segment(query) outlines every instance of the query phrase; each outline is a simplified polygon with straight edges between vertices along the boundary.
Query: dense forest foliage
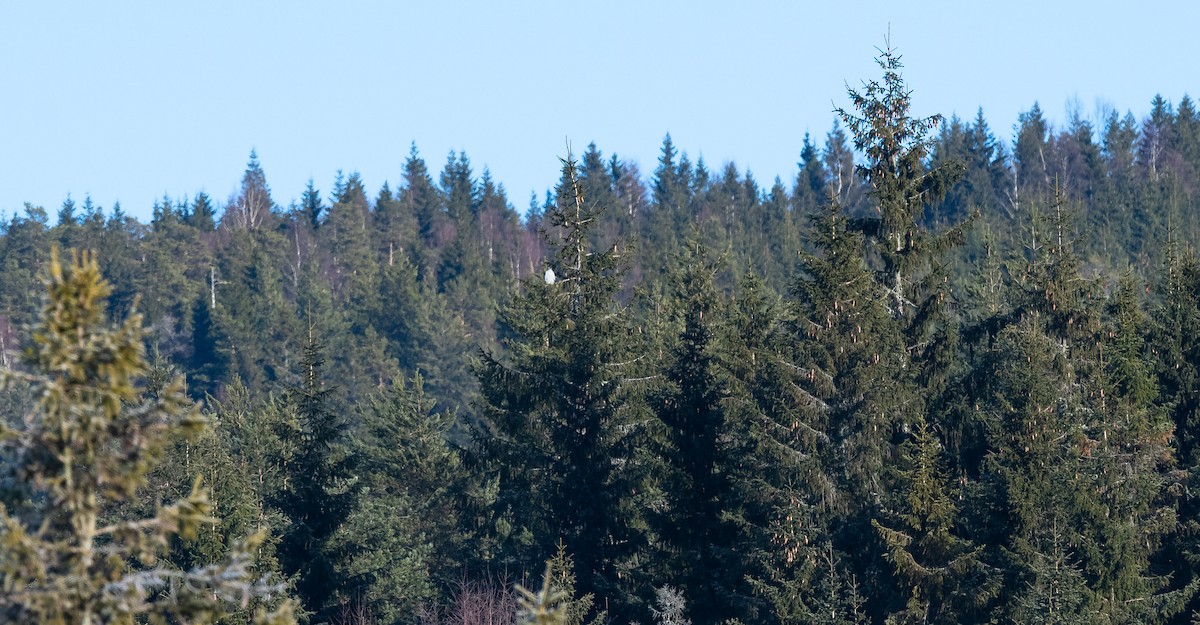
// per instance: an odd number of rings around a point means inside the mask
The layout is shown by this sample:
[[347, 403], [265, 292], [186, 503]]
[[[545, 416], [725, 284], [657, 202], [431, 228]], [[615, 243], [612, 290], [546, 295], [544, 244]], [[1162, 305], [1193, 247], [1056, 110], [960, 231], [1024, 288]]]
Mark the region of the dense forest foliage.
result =
[[[1155, 96], [1147, 116], [1072, 117], [1059, 129], [1034, 104], [1002, 142], [984, 119], [914, 118], [896, 54], [880, 55], [881, 76], [851, 91], [826, 137], [804, 140], [795, 179], [763, 185], [731, 163], [715, 169], [678, 151], [668, 135], [652, 173], [592, 145], [564, 159], [560, 184], [520, 213], [497, 181], [454, 152], [436, 175], [413, 146], [398, 182], [370, 193], [358, 174], [340, 175], [327, 196], [310, 183], [297, 203], [278, 205], [253, 151], [238, 192], [223, 202], [205, 195], [160, 201], [145, 225], [120, 210], [66, 199], [53, 222], [44, 208], [28, 206], [0, 229], [0, 367], [16, 374], [0, 399], [11, 432], [33, 429], [50, 408], [35, 379], [48, 307], [41, 286], [54, 248], [92, 250], [110, 289], [107, 316], [144, 315], [147, 364], [131, 370], [141, 385], [114, 395], [126, 409], [182, 391], [168, 382], [181, 375], [196, 409], [174, 404], [174, 414], [206, 417], [200, 434], [162, 442], [162, 462], [145, 467], [138, 498], [101, 497], [93, 514], [113, 521], [146, 518], [171, 500], [200, 501], [207, 521], [189, 526], [193, 539], [160, 538], [150, 550], [179, 569], [228, 561], [253, 548], [255, 575], [275, 573], [308, 622], [506, 625], [518, 618], [520, 602], [559, 601], [559, 623], [1188, 623], [1200, 613], [1200, 327], [1200, 266], [1191, 244], [1200, 234], [1200, 112], [1186, 95], [1175, 105]], [[0, 501], [10, 514], [59, 502], [43, 485], [13, 480], [15, 455], [6, 454]], [[5, 606], [13, 604], [12, 524], [4, 525]], [[220, 618], [242, 623], [270, 601], [257, 596]], [[122, 571], [151, 564], [128, 557]]]

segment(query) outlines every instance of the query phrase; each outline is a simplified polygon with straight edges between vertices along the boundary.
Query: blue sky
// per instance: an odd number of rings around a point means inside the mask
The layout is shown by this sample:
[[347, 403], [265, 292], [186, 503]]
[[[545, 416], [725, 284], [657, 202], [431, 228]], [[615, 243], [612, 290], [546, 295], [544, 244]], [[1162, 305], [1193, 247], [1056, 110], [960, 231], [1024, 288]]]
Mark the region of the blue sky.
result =
[[1200, 19], [1200, 4], [1189, 2], [803, 2], [610, 1], [602, 2], [242, 2], [6, 2], [0, 5], [0, 213], [11, 215], [29, 201], [54, 213], [68, 193], [80, 201], [87, 194], [106, 209], [119, 199], [125, 211], [146, 220], [156, 198], [191, 196], [202, 189], [222, 203], [236, 188], [251, 148], [256, 148], [277, 203], [298, 198], [310, 176], [327, 196], [337, 170], [359, 171], [372, 193], [387, 179], [395, 186], [413, 141], [436, 173], [450, 150], [466, 150], [477, 175], [487, 166], [520, 210], [555, 182], [568, 139], [579, 152], [592, 140], [605, 152], [634, 160], [648, 176], [666, 132], [694, 159], [701, 154], [712, 168], [731, 160], [763, 182], [793, 176], [805, 131], [823, 139], [849, 85], [879, 75], [872, 59], [890, 31], [892, 44], [903, 55], [916, 113], [973, 116], [980, 105], [999, 138], [1008, 139], [1018, 114], [1038, 100], [1053, 120], [1063, 120], [1071, 104], [1091, 118], [1107, 106], [1142, 117], [1156, 92], [1176, 103], [1185, 92], [1200, 97], [1200, 71], [1193, 29]]

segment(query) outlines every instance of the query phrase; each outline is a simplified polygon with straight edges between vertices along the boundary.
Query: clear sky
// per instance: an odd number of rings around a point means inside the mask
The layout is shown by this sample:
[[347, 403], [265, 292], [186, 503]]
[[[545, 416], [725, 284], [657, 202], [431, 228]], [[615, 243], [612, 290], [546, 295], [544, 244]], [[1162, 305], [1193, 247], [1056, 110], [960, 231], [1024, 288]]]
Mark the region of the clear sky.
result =
[[11, 215], [29, 201], [54, 213], [68, 194], [80, 201], [87, 194], [106, 209], [119, 199], [125, 211], [145, 220], [158, 197], [191, 196], [202, 189], [223, 203], [236, 188], [251, 148], [256, 148], [277, 203], [298, 199], [310, 176], [327, 197], [337, 170], [359, 171], [372, 194], [387, 179], [395, 186], [413, 141], [436, 174], [450, 150], [466, 150], [477, 175], [487, 166], [520, 211], [555, 182], [568, 138], [578, 152], [594, 140], [603, 152], [635, 160], [648, 176], [667, 132], [681, 149], [715, 167], [732, 160], [767, 184], [776, 176], [791, 179], [806, 130], [822, 141], [833, 120], [832, 107], [845, 104], [845, 87], [879, 75], [872, 60], [887, 35], [903, 57], [916, 113], [973, 116], [980, 105], [999, 138], [1009, 140], [1017, 115], [1038, 101], [1052, 119], [1062, 121], [1071, 102], [1087, 117], [1108, 106], [1143, 118], [1156, 92], [1174, 103], [1185, 93], [1200, 97], [1200, 66], [1195, 30], [1200, 22], [1200, 3], [1075, 1], [907, 2], [624, 1], [584, 2], [261, 2], [257, 1], [23, 2], [0, 3], [0, 213]]

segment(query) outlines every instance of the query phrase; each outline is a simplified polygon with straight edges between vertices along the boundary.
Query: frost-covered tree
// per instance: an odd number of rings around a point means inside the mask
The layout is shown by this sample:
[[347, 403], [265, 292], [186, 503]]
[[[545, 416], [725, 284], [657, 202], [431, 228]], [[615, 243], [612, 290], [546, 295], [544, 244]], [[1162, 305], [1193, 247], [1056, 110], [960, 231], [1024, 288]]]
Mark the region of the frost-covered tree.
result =
[[[6, 470], [0, 492], [0, 620], [17, 623], [71, 624], [157, 622], [208, 623], [225, 611], [280, 591], [266, 580], [250, 579], [257, 536], [231, 551], [225, 560], [183, 571], [161, 564], [160, 558], [175, 538], [193, 538], [201, 524], [210, 522], [210, 501], [199, 480], [185, 499], [160, 507], [152, 518], [110, 520], [110, 509], [133, 499], [174, 435], [198, 433], [206, 424], [187, 397], [182, 379], [176, 379], [152, 394], [140, 392], [148, 371], [141, 316], [135, 313], [114, 327], [107, 320], [105, 302], [112, 288], [102, 278], [94, 255], [80, 254], [64, 267], [54, 251], [43, 280], [45, 287], [41, 318], [24, 353], [26, 370], [5, 370], [4, 383], [22, 382], [31, 386], [38, 403], [21, 426], [0, 425]], [[287, 603], [276, 613], [258, 612], [259, 622], [290, 622]]]

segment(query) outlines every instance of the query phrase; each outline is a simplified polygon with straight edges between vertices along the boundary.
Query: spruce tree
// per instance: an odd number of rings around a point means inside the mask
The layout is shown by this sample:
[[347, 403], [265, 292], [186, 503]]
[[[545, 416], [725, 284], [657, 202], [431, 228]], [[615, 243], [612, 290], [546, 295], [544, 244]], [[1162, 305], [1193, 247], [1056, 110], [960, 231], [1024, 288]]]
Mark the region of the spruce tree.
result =
[[[6, 621], [56, 624], [109, 622], [131, 624], [142, 619], [207, 623], [238, 603], [279, 591], [275, 586], [249, 579], [257, 538], [232, 550], [226, 559], [187, 570], [174, 569], [159, 562], [174, 537], [194, 538], [201, 525], [210, 522], [211, 503], [199, 480], [186, 498], [159, 508], [153, 517], [107, 521], [107, 508], [133, 500], [175, 435], [198, 433], [205, 425], [187, 396], [181, 378], [167, 382], [155, 393], [142, 397], [139, 388], [148, 374], [140, 315], [132, 314], [119, 325], [109, 326], [104, 303], [111, 290], [90, 253], [75, 255], [65, 267], [53, 251], [46, 273], [42, 315], [24, 355], [28, 371], [6, 370], [6, 384], [19, 379], [31, 384], [39, 400], [30, 420], [19, 430], [3, 424], [5, 454], [25, 493], [5, 492], [0, 504], [0, 576], [0, 612]], [[260, 621], [288, 622], [287, 605], [280, 613], [257, 615]]]
[[657, 276], [665, 271], [679, 246], [679, 239], [687, 230], [690, 219], [689, 211], [693, 194], [691, 169], [686, 155], [680, 155], [669, 134], [664, 139], [657, 167], [653, 174], [652, 191], [652, 205], [646, 226], [643, 264]]
[[1031, 196], [1030, 199], [1045, 200], [1053, 185], [1049, 161], [1053, 161], [1053, 156], [1050, 152], [1049, 137], [1050, 128], [1038, 103], [1035, 102], [1030, 110], [1019, 114], [1013, 150], [1013, 165], [1016, 182], [1014, 190], [1020, 193], [1027, 190]]
[[[5, 226], [0, 251], [0, 307], [10, 320], [20, 323], [31, 321], [31, 311], [36, 309], [39, 269], [46, 262], [51, 240], [47, 225], [48, 217], [44, 209], [25, 204], [25, 215], [14, 215]], [[15, 349], [17, 345], [7, 345], [7, 349]]]
[[1172, 584], [1165, 569], [1153, 565], [1166, 542], [1174, 539], [1179, 527], [1176, 513], [1168, 503], [1173, 454], [1170, 445], [1173, 429], [1167, 410], [1153, 401], [1160, 395], [1146, 348], [1146, 319], [1140, 308], [1138, 284], [1127, 273], [1108, 300], [1096, 367], [1087, 383], [1088, 392], [1085, 403], [1091, 416], [1083, 443], [1086, 447], [1085, 479], [1091, 484], [1078, 492], [1075, 507], [1082, 514], [1086, 529], [1076, 547], [1083, 568], [1098, 599], [1100, 612], [1112, 622], [1149, 622], [1178, 613], [1200, 584], [1200, 580], [1182, 579]]
[[917, 415], [910, 438], [901, 445], [897, 500], [885, 519], [872, 521], [887, 546], [887, 557], [908, 594], [904, 608], [888, 616], [888, 623], [911, 623], [950, 624], [975, 621], [984, 616], [983, 610], [999, 591], [999, 581], [993, 569], [981, 561], [981, 549], [962, 537], [957, 526], [958, 506], [948, 481], [937, 436], [922, 415]]
[[[972, 505], [979, 512], [992, 511], [981, 520], [984, 526], [975, 528], [995, 549], [990, 559], [1005, 572], [1005, 601], [999, 608], [1000, 619], [1015, 618], [1033, 602], [1040, 605], [1051, 600], [1041, 595], [1059, 593], [1063, 580], [1053, 577], [1074, 570], [1072, 580], [1080, 576], [1078, 559], [1068, 550], [1077, 535], [1069, 503], [1075, 490], [1082, 489], [1071, 444], [1077, 441], [1079, 396], [1075, 386], [1077, 372], [1045, 330], [1045, 316], [1032, 311], [1017, 325], [1006, 329], [996, 338], [985, 399], [976, 405], [989, 421], [992, 443], [984, 463], [981, 484], [983, 498]], [[1081, 579], [1072, 582], [1069, 599], [1058, 595], [1053, 601], [1069, 603], [1078, 612], [1088, 600], [1087, 590]]]
[[321, 616], [329, 616], [336, 603], [341, 584], [336, 575], [339, 560], [332, 539], [350, 514], [354, 501], [355, 466], [347, 434], [349, 424], [346, 418], [334, 410], [332, 390], [324, 382], [322, 346], [311, 338], [305, 346], [301, 364], [301, 383], [287, 394], [278, 407], [289, 418], [278, 421], [281, 428], [278, 434], [282, 444], [280, 461], [284, 468], [282, 482], [270, 500], [287, 520], [278, 547], [278, 557], [284, 573], [295, 578], [295, 588], [306, 610]]
[[310, 178], [307, 183], [301, 199], [301, 210], [307, 222], [313, 231], [319, 229], [326, 211], [321, 199], [319, 191], [314, 187], [313, 180]]
[[619, 259], [613, 251], [593, 251], [586, 242], [599, 207], [587, 202], [578, 183], [575, 162], [569, 158], [564, 161], [563, 186], [547, 218], [553, 230], [547, 233], [552, 252], [547, 262], [557, 279], [544, 281], [540, 275], [523, 283], [524, 291], [501, 313], [507, 356], [483, 352], [478, 369], [482, 410], [491, 439], [482, 441], [490, 467], [499, 474], [501, 492], [497, 504], [501, 533], [518, 565], [527, 569], [545, 558], [551, 545], [562, 540], [578, 567], [580, 588], [623, 610], [632, 599], [619, 593], [620, 573], [637, 546], [636, 513], [630, 506], [633, 487], [629, 479], [632, 438], [637, 431], [637, 403], [624, 379], [631, 371], [630, 329], [625, 311], [614, 298], [620, 287]]
[[801, 385], [808, 380], [808, 370], [797, 368], [789, 350], [788, 325], [777, 297], [752, 273], [741, 280], [741, 292], [733, 302], [719, 352], [729, 396], [725, 404], [728, 434], [727, 471], [732, 487], [722, 515], [732, 530], [738, 561], [726, 566], [740, 570], [751, 592], [727, 591], [742, 622], [853, 622], [841, 619], [854, 610], [848, 604], [851, 576], [833, 554], [829, 531], [830, 513], [836, 498], [836, 485], [821, 461], [831, 437], [824, 431], [826, 406]]
[[918, 315], [927, 295], [916, 288], [919, 277], [926, 269], [931, 257], [959, 241], [961, 234], [958, 228], [934, 235], [917, 223], [927, 203], [940, 199], [950, 185], [962, 175], [962, 164], [952, 161], [926, 171], [925, 162], [929, 145], [928, 134], [943, 121], [940, 115], [917, 119], [910, 117], [911, 95], [900, 73], [900, 57], [890, 47], [876, 61], [884, 71], [883, 81], [867, 81], [861, 91], [848, 90], [854, 112], [838, 109], [839, 116], [852, 133], [855, 147], [863, 153], [866, 162], [857, 169], [869, 186], [878, 216], [864, 218], [858, 226], [866, 235], [879, 259], [876, 280], [886, 289], [889, 311], [898, 318], [911, 319]]
[[733, 531], [725, 519], [726, 507], [735, 501], [730, 478], [730, 434], [726, 422], [726, 389], [718, 367], [716, 327], [722, 315], [713, 281], [721, 262], [709, 260], [698, 241], [691, 239], [677, 261], [673, 279], [678, 332], [670, 347], [661, 387], [650, 395], [649, 404], [662, 428], [659, 444], [660, 467], [657, 471], [665, 509], [652, 516], [652, 526], [663, 549], [661, 582], [678, 586], [693, 607], [693, 621], [713, 624], [735, 615], [732, 605], [741, 592], [742, 574], [732, 555]]
[[417, 230], [422, 244], [418, 248], [416, 262], [421, 280], [436, 283], [436, 273], [440, 260], [441, 249], [448, 241], [448, 220], [444, 210], [441, 197], [424, 160], [419, 155], [414, 143], [404, 165], [404, 184], [399, 193], [399, 204], [403, 214], [415, 216]]
[[[795, 428], [811, 432], [803, 435], [815, 453], [813, 491], [795, 498], [793, 519], [809, 526], [807, 531], [832, 542], [834, 550], [852, 550], [860, 556], [848, 562], [861, 575], [872, 569], [882, 580], [870, 579], [877, 597], [886, 593], [890, 569], [883, 560], [882, 545], [869, 521], [879, 513], [894, 485], [888, 468], [894, 461], [893, 437], [924, 408], [904, 348], [899, 326], [885, 306], [886, 298], [865, 261], [863, 235], [850, 229], [850, 221], [835, 202], [814, 218], [809, 232], [814, 254], [802, 254], [801, 275], [793, 287], [789, 310], [792, 344], [788, 360], [795, 373], [800, 409], [794, 419]], [[807, 509], [819, 502], [820, 510], [815, 522]], [[809, 540], [814, 548], [821, 542]]]
[[463, 508], [469, 488], [462, 460], [446, 439], [454, 416], [446, 412], [435, 412], [429, 397], [424, 392], [422, 379], [418, 376], [409, 381], [399, 377], [365, 401], [362, 410], [363, 429], [354, 442], [361, 479], [354, 509], [336, 538], [337, 550], [347, 554], [337, 572], [348, 588], [353, 601], [366, 607], [380, 623], [405, 622], [436, 597], [437, 590], [450, 584], [461, 571], [465, 547]]
[[221, 220], [221, 225], [231, 229], [255, 231], [273, 223], [275, 204], [271, 197], [264, 172], [258, 159], [256, 151], [252, 149], [241, 183], [240, 191], [226, 208]]
[[819, 420], [811, 424], [833, 438], [832, 449], [842, 449], [836, 462], [850, 492], [844, 493], [853, 502], [879, 501], [883, 494], [880, 471], [887, 456], [892, 427], [899, 423], [892, 407], [905, 398], [895, 393], [911, 374], [904, 372], [903, 343], [865, 260], [862, 235], [850, 229], [851, 222], [834, 203], [824, 213], [815, 217], [809, 232], [811, 244], [820, 254], [802, 254], [802, 276], [793, 284], [793, 311], [798, 354], [796, 364], [803, 369], [802, 387], [807, 391]]
[[[1155, 404], [1165, 410], [1173, 429], [1174, 458], [1182, 471], [1172, 474], [1172, 481], [1185, 488], [1172, 484], [1169, 489], [1181, 492], [1175, 505], [1180, 529], [1166, 540], [1159, 559], [1171, 570], [1176, 587], [1200, 577], [1200, 499], [1192, 495], [1200, 482], [1200, 395], [1197, 388], [1200, 383], [1200, 327], [1200, 267], [1192, 254], [1182, 254], [1176, 240], [1167, 241], [1165, 257], [1155, 290], [1159, 303], [1151, 310], [1148, 346], [1153, 357], [1154, 379], [1158, 388]], [[1188, 607], [1193, 614], [1198, 608], [1194, 596]]]
[[[1105, 357], [1112, 352], [1103, 337], [1096, 282], [1082, 278], [1069, 214], [1060, 196], [1053, 204], [1050, 225], [1034, 219], [1024, 269], [1013, 268], [1012, 310], [989, 343], [975, 408], [990, 438], [974, 506], [977, 512], [994, 511], [971, 523], [995, 550], [987, 557], [1004, 571], [1005, 589], [996, 615], [1003, 619], [1029, 618], [1064, 619], [1056, 622], [1129, 622], [1138, 608], [1165, 609], [1170, 596], [1152, 596], [1162, 587], [1148, 575], [1145, 547], [1152, 545], [1164, 528], [1152, 522], [1136, 548], [1125, 541], [1123, 526], [1146, 511], [1145, 504], [1158, 498], [1155, 476], [1133, 466], [1154, 460], [1145, 457], [1114, 472], [1115, 448], [1133, 444], [1121, 432], [1134, 416], [1140, 431], [1154, 421], [1142, 408], [1132, 413], [1118, 386], [1108, 384]], [[1144, 393], [1144, 381], [1134, 360], [1127, 360], [1122, 375], [1135, 374]], [[1139, 482], [1129, 499], [1111, 480]], [[1132, 336], [1121, 338], [1126, 359], [1135, 357]], [[1106, 552], [1109, 540], [1122, 555]]]
[[936, 233], [926, 229], [919, 221], [929, 204], [940, 200], [962, 169], [954, 160], [926, 168], [931, 132], [941, 121], [940, 115], [922, 119], [910, 118], [911, 95], [900, 74], [900, 58], [889, 47], [877, 60], [884, 73], [882, 81], [867, 81], [861, 91], [849, 90], [853, 111], [837, 110], [866, 160], [856, 170], [870, 188], [867, 197], [874, 211], [846, 216], [838, 198], [853, 198], [853, 181], [842, 180], [842, 190], [834, 189], [828, 209], [814, 218], [810, 233], [811, 253], [801, 253], [801, 274], [793, 285], [793, 364], [802, 375], [797, 385], [808, 395], [808, 425], [829, 438], [819, 446], [822, 470], [836, 486], [828, 490], [823, 523], [835, 550], [852, 550], [860, 555], [851, 564], [872, 591], [867, 595], [869, 611], [878, 616], [897, 598], [896, 571], [884, 562], [886, 548], [871, 523], [885, 511], [896, 485], [897, 443], [942, 397], [951, 382], [957, 332], [945, 311], [950, 299], [942, 265], [942, 254], [962, 240], [962, 225]]
[[215, 210], [209, 197], [205, 192], [199, 192], [193, 200], [191, 207], [184, 220], [188, 225], [204, 233], [211, 232], [215, 229]]
[[[378, 290], [378, 261], [371, 240], [371, 214], [360, 176], [354, 172], [345, 180], [341, 194], [336, 197], [324, 220], [322, 238], [332, 259], [332, 291], [336, 302], [369, 301]], [[359, 316], [351, 314], [351, 318]]]
[[806, 131], [800, 156], [799, 171], [793, 188], [792, 199], [794, 212], [799, 216], [806, 218], [826, 205], [831, 193], [831, 189], [828, 178], [829, 175], [821, 158], [816, 144], [812, 142], [810, 135]]
[[390, 267], [405, 257], [411, 262], [415, 262], [419, 235], [416, 215], [401, 203], [401, 197], [385, 182], [376, 198], [372, 221], [375, 227], [374, 237], [382, 263]]

